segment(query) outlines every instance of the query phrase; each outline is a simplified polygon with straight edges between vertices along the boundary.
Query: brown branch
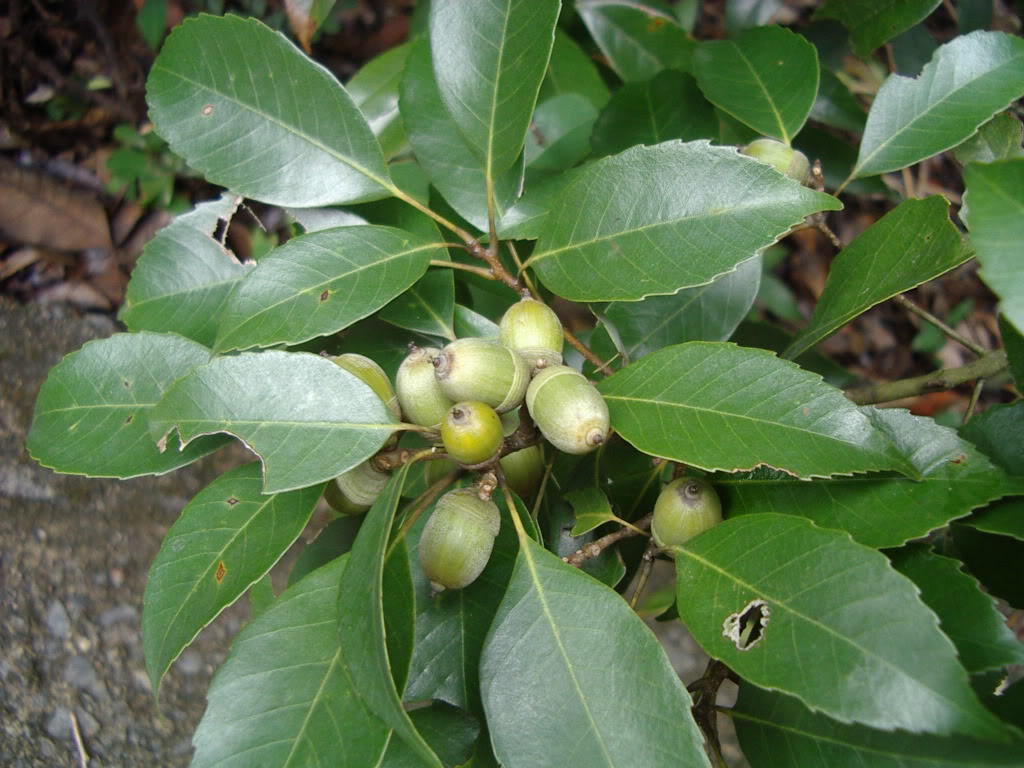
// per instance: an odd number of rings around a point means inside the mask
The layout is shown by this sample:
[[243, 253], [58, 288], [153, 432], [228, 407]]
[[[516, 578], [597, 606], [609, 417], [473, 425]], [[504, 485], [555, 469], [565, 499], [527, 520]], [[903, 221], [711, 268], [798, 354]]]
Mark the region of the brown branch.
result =
[[518, 293], [522, 291], [522, 285], [516, 278], [507, 271], [496, 253], [489, 248], [484, 248], [478, 241], [474, 240], [469, 244], [471, 253], [487, 263], [493, 275]]
[[623, 527], [596, 540], [587, 544], [571, 556], [562, 558], [565, 563], [578, 567], [587, 560], [597, 556], [606, 549], [622, 539], [642, 534], [651, 524], [653, 512], [632, 523], [634, 527]]
[[721, 685], [730, 675], [730, 670], [721, 661], [710, 659], [702, 677], [686, 687], [694, 698], [692, 709], [694, 718], [706, 738], [706, 747], [710, 758], [716, 766], [728, 766], [722, 754], [718, 732], [716, 700], [718, 691]]
[[877, 383], [847, 390], [844, 395], [858, 405], [889, 402], [927, 393], [952, 389], [973, 380], [986, 378], [999, 374], [1008, 368], [1008, 360], [1004, 351], [998, 350], [987, 353], [970, 364], [961, 367], [944, 369], [920, 376], [889, 382]]
[[569, 330], [563, 326], [563, 336], [576, 350], [595, 366], [596, 370], [606, 376], [611, 375], [612, 372], [608, 363], [603, 360], [592, 351]]

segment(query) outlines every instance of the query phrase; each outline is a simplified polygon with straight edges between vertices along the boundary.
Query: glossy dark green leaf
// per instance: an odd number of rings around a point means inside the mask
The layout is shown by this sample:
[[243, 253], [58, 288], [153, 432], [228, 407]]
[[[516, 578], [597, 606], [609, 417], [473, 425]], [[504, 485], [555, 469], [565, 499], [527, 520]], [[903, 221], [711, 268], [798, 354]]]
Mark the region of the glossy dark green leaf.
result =
[[[626, 362], [634, 361], [663, 347], [688, 341], [723, 341], [728, 339], [749, 310], [757, 294], [761, 276], [761, 258], [754, 258], [739, 265], [736, 270], [721, 277], [706, 285], [682, 290], [670, 296], [652, 296], [638, 302], [613, 302], [595, 310], [602, 323], [592, 339], [593, 347], [605, 361], [614, 362], [621, 354]], [[618, 342], [614, 346], [608, 336], [610, 332]]]
[[829, 70], [823, 68], [820, 72], [818, 92], [809, 116], [813, 120], [837, 128], [860, 134], [864, 129], [867, 113], [843, 82]]
[[[397, 688], [392, 671], [395, 637], [389, 636], [385, 623], [385, 602], [395, 596], [384, 592], [389, 561], [401, 562], [406, 579], [410, 578], [404, 545], [399, 541], [389, 548], [390, 533], [403, 486], [412, 464], [406, 463], [394, 473], [388, 484], [366, 516], [348, 558], [350, 564], [341, 578], [338, 597], [338, 630], [343, 649], [342, 662], [367, 707], [385, 722], [413, 751], [423, 764], [440, 768], [441, 762], [416, 729], [402, 705], [400, 690], [404, 688], [405, 676]], [[392, 635], [413, 633], [415, 603], [409, 599], [404, 620], [389, 627]]]
[[540, 765], [641, 766], [652, 768], [683, 765], [707, 766], [701, 736], [691, 716], [690, 699], [653, 634], [616, 593], [523, 536], [509, 586], [487, 638], [481, 665], [481, 690], [495, 754], [506, 768], [533, 767]]
[[559, 95], [574, 93], [581, 95], [588, 99], [595, 108], [600, 109], [609, 101], [609, 91], [592, 59], [584, 52], [574, 40], [561, 29], [557, 29], [547, 72], [539, 93], [538, 102], [542, 102]]
[[209, 690], [207, 708], [194, 737], [194, 768], [252, 768], [257, 765], [296, 768], [309, 765], [376, 766], [390, 739], [392, 731], [366, 709], [343, 665], [337, 630], [338, 584], [348, 558], [344, 556], [325, 566], [283, 593], [269, 610], [246, 626], [234, 640], [229, 657], [214, 678]]
[[894, 65], [893, 72], [908, 77], [917, 77], [932, 58], [939, 45], [932, 33], [922, 23], [914, 26], [892, 39], [890, 43]]
[[452, 270], [447, 268], [430, 269], [427, 274], [406, 291], [382, 309], [379, 316], [384, 320], [399, 327], [442, 338], [452, 341], [456, 339], [453, 316], [455, 296]]
[[996, 161], [1016, 158], [1024, 156], [1022, 141], [1024, 137], [1024, 124], [1010, 112], [1002, 112], [981, 126], [976, 134], [965, 141], [953, 150], [956, 159], [964, 165], [970, 162], [988, 163]]
[[[473, 716], [456, 707], [440, 702], [434, 702], [428, 706], [411, 709], [409, 715], [413, 725], [446, 766], [462, 768], [473, 755], [481, 726]], [[401, 739], [392, 739], [379, 768], [420, 768], [422, 763], [414, 751]]]
[[539, 103], [533, 115], [524, 151], [524, 157], [527, 168], [527, 186], [535, 179], [570, 168], [578, 163], [591, 152], [591, 134], [598, 115], [597, 110], [588, 99], [578, 93], [567, 93]]
[[908, 199], [877, 221], [840, 252], [833, 262], [825, 286], [808, 326], [784, 353], [786, 357], [795, 357], [829, 336], [855, 317], [879, 303], [943, 274], [971, 258], [973, 252], [964, 242], [959, 231], [949, 218], [949, 203], [942, 195], [934, 195], [924, 199]]
[[998, 745], [961, 737], [942, 738], [876, 730], [862, 726], [844, 725], [809, 710], [794, 698], [763, 690], [751, 685], [743, 685], [735, 708], [731, 713], [743, 753], [754, 768], [805, 768], [809, 766], [827, 766], [831, 768], [1006, 768], [1018, 768], [1022, 744]]
[[381, 308], [417, 281], [426, 271], [430, 260], [444, 254], [441, 245], [403, 230], [373, 225], [364, 225], [326, 230], [294, 238], [262, 260], [237, 287], [230, 297], [222, 315], [216, 346], [219, 351], [301, 342], [341, 330]]
[[[802, 186], [766, 165], [739, 154], [734, 148], [712, 146], [705, 141], [684, 143], [672, 141], [649, 147], [637, 147], [595, 162], [583, 169], [561, 193], [544, 222], [537, 245], [527, 263], [534, 268], [544, 285], [560, 296], [575, 301], [634, 301], [650, 295], [673, 294], [681, 288], [703, 285], [752, 258], [757, 251], [770, 244], [813, 211], [837, 209], [841, 204], [835, 199]], [[694, 179], [715, 179], [715, 184], [694, 184]]]
[[800, 130], [807, 118], [818, 92], [818, 59], [815, 47], [798, 34], [778, 26], [749, 28], [733, 40], [701, 42], [694, 56], [694, 72], [701, 89], [708, 100], [763, 135], [774, 137], [788, 144]]
[[930, 551], [926, 546], [916, 545], [898, 551], [893, 558], [894, 567], [919, 587], [922, 601], [939, 616], [941, 630], [953, 641], [962, 663], [970, 674], [1024, 662], [1024, 646], [1006, 624], [1006, 619], [998, 610], [994, 599], [980, 590], [978, 582], [960, 569], [961, 563]]
[[801, 517], [768, 514], [731, 518], [697, 536], [675, 551], [677, 570], [677, 605], [681, 618], [706, 652], [725, 663], [746, 681], [795, 696], [807, 706], [844, 723], [856, 722], [887, 730], [897, 728], [917, 733], [964, 734], [1004, 742], [1009, 736], [1003, 725], [977, 701], [951, 641], [941, 633], [936, 615], [920, 601], [915, 584], [896, 572], [881, 553], [853, 542], [846, 533], [819, 528]]
[[883, 84], [870, 110], [853, 176], [867, 176], [900, 169], [956, 146], [972, 135], [981, 125], [1024, 93], [1024, 39], [997, 32], [977, 32], [954, 39], [940, 48], [916, 80], [892, 74]]
[[367, 384], [325, 358], [313, 354], [269, 351], [217, 358], [195, 369], [171, 386], [150, 415], [150, 439], [165, 441], [175, 428], [185, 444], [202, 435], [224, 432], [237, 436], [264, 461], [264, 493], [302, 488], [332, 479], [373, 455], [397, 428], [393, 416]]
[[987, 592], [1017, 608], [1024, 608], [1024, 580], [1020, 579], [1019, 563], [1024, 562], [1024, 541], [1016, 536], [990, 533], [968, 524], [954, 524], [951, 528], [956, 556], [965, 563], [967, 570], [983, 584]]
[[365, 64], [346, 84], [346, 89], [355, 105], [364, 115], [372, 132], [377, 138], [386, 159], [398, 154], [408, 141], [398, 106], [399, 87], [404, 71], [411, 44], [407, 43], [390, 49]]
[[67, 356], [50, 371], [37, 397], [31, 430], [26, 441], [28, 453], [42, 465], [63, 473], [124, 478], [165, 473], [194, 461], [226, 443], [223, 437], [206, 437], [181, 449], [174, 443], [165, 452], [158, 449], [155, 438], [150, 435], [150, 413], [173, 383], [210, 359], [210, 350], [181, 336], [144, 333], [116, 334], [109, 338], [89, 342]]
[[804, 478], [893, 469], [914, 477], [919, 473], [892, 442], [840, 392], [823, 383], [820, 378], [766, 351], [740, 347], [727, 343], [691, 342], [668, 347], [629, 365], [597, 385], [608, 404], [613, 428], [640, 451], [708, 470], [750, 469], [762, 465], [778, 468]]
[[[483, 165], [475, 156], [442, 102], [434, 77], [429, 40], [420, 40], [413, 44], [400, 88], [399, 107], [417, 160], [431, 182], [456, 212], [481, 231], [487, 231], [486, 183]], [[506, 172], [498, 176], [494, 183], [495, 203], [499, 218], [518, 196], [522, 178], [522, 166], [516, 163]]]
[[352, 100], [328, 70], [305, 57], [292, 43], [254, 18], [201, 16], [188, 19], [171, 33], [151, 69], [146, 90], [151, 120], [174, 152], [213, 183], [222, 185], [244, 196], [283, 206], [309, 207], [382, 198], [394, 193], [379, 145]]
[[[1024, 157], [988, 164], [969, 163], [965, 171], [965, 179], [967, 190], [965, 201], [969, 201], [969, 211], [966, 215], [971, 244], [975, 247], [981, 267], [979, 274], [1000, 299], [1000, 313], [1020, 331], [1024, 332], [1024, 261], [1021, 257], [1020, 243], [1024, 241]], [[1019, 40], [1022, 48], [1022, 62], [1024, 62], [1024, 40]]]
[[894, 473], [873, 473], [810, 483], [773, 470], [759, 470], [746, 474], [715, 475], [713, 479], [729, 516], [770, 512], [804, 516], [823, 527], [846, 531], [859, 543], [876, 548], [895, 547], [922, 536], [1000, 497], [1024, 492], [1024, 479], [1009, 477], [972, 444], [958, 438], [955, 432], [924, 417], [914, 416], [903, 410], [864, 408], [864, 412], [879, 430], [888, 435], [903, 455], [908, 456], [923, 478], [915, 481]]
[[246, 269], [213, 235], [219, 221], [230, 221], [241, 200], [237, 196], [225, 195], [218, 200], [199, 204], [190, 212], [177, 217], [148, 243], [132, 273], [119, 317], [129, 329], [176, 333], [206, 346], [213, 346], [221, 311], [232, 288], [245, 275]]
[[866, 57], [884, 43], [927, 17], [939, 4], [940, 0], [901, 0], [897, 2], [890, 0], [862, 0], [856, 4], [843, 0], [826, 0], [815, 13], [815, 19], [834, 19], [840, 21], [848, 29], [857, 56]]
[[617, 153], [638, 144], [656, 144], [669, 139], [689, 140], [712, 137], [717, 132], [717, 122], [712, 106], [704, 97], [692, 76], [673, 70], [667, 70], [646, 81], [627, 83], [616, 91], [596, 122], [591, 140], [595, 157]]
[[592, 37], [606, 57], [610, 66], [623, 81], [632, 82], [648, 80], [664, 69], [690, 70], [693, 53], [696, 43], [671, 15], [648, 5], [622, 0], [576, 0], [576, 7]]
[[293, 585], [309, 574], [346, 553], [350, 550], [362, 521], [361, 517], [344, 516], [334, 520], [321, 530], [313, 541], [303, 547], [289, 573], [288, 586]]
[[994, 504], [974, 515], [964, 523], [984, 532], [1006, 536], [1024, 542], [1024, 500], [1016, 499], [1011, 499]]
[[488, 184], [514, 165], [521, 151], [553, 45], [555, 28], [561, 5], [559, 0], [497, 0], [481, 3], [467, 3], [462, 0], [432, 0], [430, 14], [430, 45], [436, 81], [441, 100], [468, 144], [482, 161], [485, 179]]
[[151, 567], [143, 602], [143, 645], [148, 673], [155, 692], [172, 662], [212, 620], [270, 570], [301, 533], [322, 493], [322, 485], [278, 494], [262, 495], [262, 471], [258, 462], [245, 465], [221, 476], [192, 499], [168, 532]]

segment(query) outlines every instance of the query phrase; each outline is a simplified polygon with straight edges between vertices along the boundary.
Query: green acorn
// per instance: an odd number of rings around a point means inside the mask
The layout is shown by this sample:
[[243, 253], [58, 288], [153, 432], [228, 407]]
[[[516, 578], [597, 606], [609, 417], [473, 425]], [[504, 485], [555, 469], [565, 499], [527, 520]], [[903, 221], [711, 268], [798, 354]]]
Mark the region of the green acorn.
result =
[[542, 450], [539, 445], [534, 445], [503, 456], [499, 462], [508, 485], [520, 498], [525, 499], [532, 497], [538, 488], [545, 472], [545, 467]]
[[485, 403], [477, 401], [466, 401], [457, 403], [449, 409], [441, 425], [441, 435], [445, 450], [451, 458], [465, 465], [476, 465], [493, 458], [500, 448], [503, 438], [503, 430], [501, 421], [494, 409]]
[[527, 297], [510, 307], [501, 318], [499, 341], [505, 346], [518, 352], [532, 369], [562, 364], [563, 339], [561, 322], [552, 309], [543, 303]]
[[570, 454], [586, 454], [606, 442], [610, 428], [608, 408], [603, 398], [590, 381], [581, 374], [566, 366], [559, 365], [541, 369], [531, 382], [526, 395], [526, 403], [528, 410], [544, 437], [558, 449]]
[[810, 176], [810, 165], [806, 156], [801, 152], [793, 149], [784, 143], [770, 138], [761, 138], [752, 142], [743, 149], [742, 153], [774, 167], [782, 174], [803, 184], [808, 183]]
[[661, 549], [681, 545], [688, 540], [722, 521], [721, 504], [717, 493], [711, 485], [703, 479], [681, 477], [667, 484], [656, 501], [651, 526], [651, 532], [655, 542]]
[[375, 361], [362, 355], [354, 353], [347, 353], [330, 358], [334, 363], [358, 377], [370, 387], [384, 403], [397, 420], [401, 421], [401, 411], [396, 394], [386, 373]]
[[436, 591], [464, 588], [475, 580], [487, 564], [500, 526], [500, 513], [494, 502], [481, 500], [474, 489], [464, 488], [451, 491], [441, 497], [423, 530], [419, 544], [419, 556], [422, 569]]
[[403, 361], [398, 370], [396, 378], [397, 397], [405, 418], [412, 423], [429, 428], [437, 428], [454, 402], [444, 394], [435, 376], [433, 359], [442, 353], [438, 348], [413, 348], [411, 352]]
[[366, 513], [387, 484], [390, 475], [378, 471], [368, 460], [328, 482], [323, 497], [334, 510], [344, 515], [355, 516]]
[[500, 414], [518, 407], [522, 401], [529, 382], [530, 369], [522, 357], [510, 349], [494, 342], [473, 337], [458, 340], [448, 344], [434, 362], [436, 377], [445, 395], [455, 401], [481, 401], [491, 406]]

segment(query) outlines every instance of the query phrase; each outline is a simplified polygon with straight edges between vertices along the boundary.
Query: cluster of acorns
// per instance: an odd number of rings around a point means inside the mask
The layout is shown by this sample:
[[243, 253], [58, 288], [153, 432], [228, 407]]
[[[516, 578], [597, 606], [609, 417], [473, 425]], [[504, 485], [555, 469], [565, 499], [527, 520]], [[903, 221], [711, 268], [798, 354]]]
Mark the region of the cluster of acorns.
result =
[[[526, 297], [504, 313], [497, 341], [472, 337], [457, 340], [442, 348], [414, 348], [398, 369], [394, 390], [385, 372], [369, 358], [347, 353], [332, 360], [367, 383], [398, 419], [437, 431], [449, 460], [472, 471], [499, 464], [508, 485], [522, 497], [529, 497], [539, 484], [545, 467], [539, 444], [501, 455], [505, 440], [519, 425], [517, 411], [522, 404], [546, 441], [568, 454], [586, 454], [606, 442], [610, 428], [608, 408], [599, 392], [585, 376], [562, 364], [563, 332], [558, 316], [545, 304]], [[419, 548], [421, 566], [436, 590], [462, 588], [476, 579], [488, 561], [500, 524], [500, 513], [494, 503], [470, 487], [450, 491], [440, 498], [422, 533]], [[324, 498], [341, 514], [356, 515], [368, 510], [389, 480], [370, 460], [329, 482]], [[701, 501], [715, 492], [693, 480], [679, 490], [672, 482], [661, 495], [690, 520], [703, 515], [707, 504], [694, 498], [693, 488], [698, 488]], [[691, 533], [692, 526], [671, 523], [655, 512], [660, 529], [652, 531], [659, 546], [674, 546], [684, 531], [690, 536], [710, 526], [702, 521]], [[428, 480], [445, 474], [453, 464], [431, 459], [427, 472]], [[716, 498], [712, 517], [720, 518]]]

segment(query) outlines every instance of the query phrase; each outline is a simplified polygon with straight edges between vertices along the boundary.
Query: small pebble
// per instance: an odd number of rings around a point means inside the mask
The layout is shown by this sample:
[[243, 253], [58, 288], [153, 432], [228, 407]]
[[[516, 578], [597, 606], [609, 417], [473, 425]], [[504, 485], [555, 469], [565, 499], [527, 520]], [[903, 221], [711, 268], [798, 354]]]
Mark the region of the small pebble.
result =
[[45, 621], [48, 630], [53, 637], [60, 639], [64, 639], [68, 637], [71, 627], [71, 621], [68, 613], [63, 603], [55, 599], [50, 602], [47, 611]]

